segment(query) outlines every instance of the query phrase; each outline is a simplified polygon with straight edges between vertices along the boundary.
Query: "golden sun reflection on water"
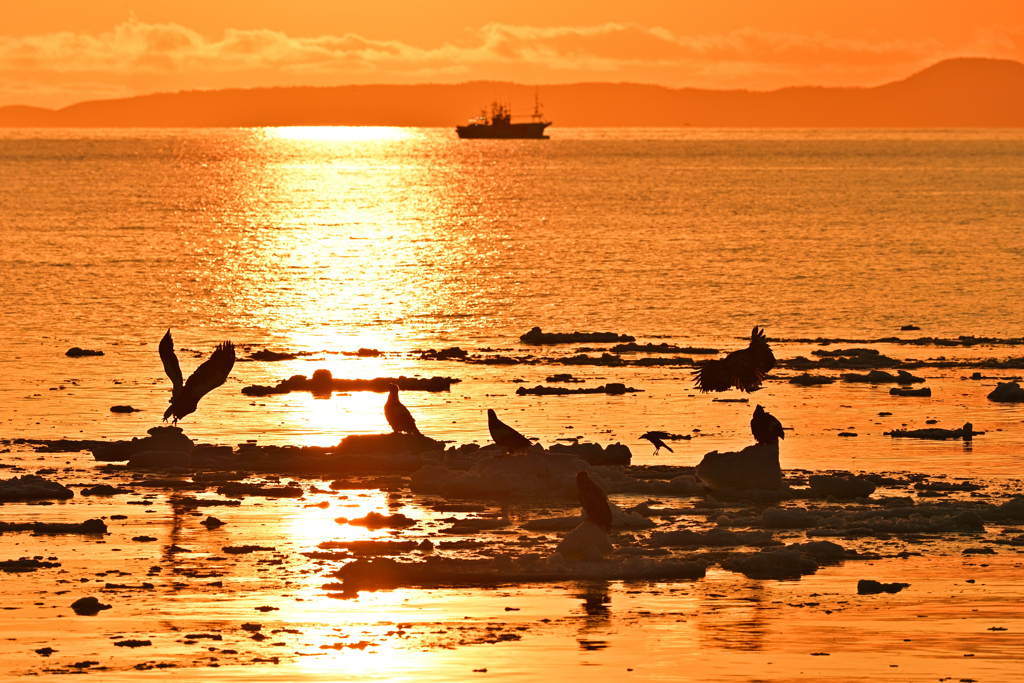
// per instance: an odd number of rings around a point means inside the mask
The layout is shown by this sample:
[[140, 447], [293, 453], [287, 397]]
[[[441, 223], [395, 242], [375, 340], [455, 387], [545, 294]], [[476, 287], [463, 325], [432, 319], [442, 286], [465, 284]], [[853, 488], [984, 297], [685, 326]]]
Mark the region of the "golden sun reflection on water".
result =
[[267, 127], [259, 130], [266, 139], [296, 140], [341, 141], [386, 140], [398, 140], [410, 138], [414, 136], [413, 130], [405, 128], [377, 126], [288, 126], [284, 127]]

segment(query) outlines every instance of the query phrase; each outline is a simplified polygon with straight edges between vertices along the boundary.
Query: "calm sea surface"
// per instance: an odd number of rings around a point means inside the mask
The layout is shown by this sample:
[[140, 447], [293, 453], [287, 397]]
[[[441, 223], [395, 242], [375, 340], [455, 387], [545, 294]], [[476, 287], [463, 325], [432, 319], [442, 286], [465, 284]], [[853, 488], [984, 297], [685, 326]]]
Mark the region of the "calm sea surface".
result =
[[[615, 331], [649, 341], [736, 349], [754, 324], [765, 326], [780, 359], [806, 354], [818, 347], [793, 340], [832, 337], [864, 340], [899, 335], [904, 323], [922, 328], [902, 336], [1024, 336], [1024, 131], [553, 130], [549, 141], [460, 141], [447, 129], [300, 128], [232, 130], [0, 131], [0, 407], [0, 437], [126, 438], [156, 424], [170, 394], [155, 349], [162, 333], [172, 327], [186, 376], [217, 341], [320, 355], [285, 363], [238, 362], [230, 380], [181, 424], [193, 438], [223, 442], [334, 443], [347, 433], [386, 430], [378, 393], [319, 400], [295, 394], [252, 401], [238, 390], [327, 366], [336, 376], [447, 375], [465, 380], [448, 395], [405, 394], [426, 432], [457, 441], [487, 441], [484, 410], [491, 406], [546, 444], [558, 438], [625, 442], [646, 462], [651, 448], [636, 437], [648, 428], [702, 434], [666, 460], [689, 465], [710, 449], [736, 449], [749, 442], [749, 412], [762, 402], [794, 430], [783, 449], [784, 467], [922, 466], [944, 456], [971, 471], [1014, 472], [1019, 461], [1022, 409], [985, 400], [995, 382], [963, 384], [964, 369], [926, 370], [933, 399], [892, 399], [887, 389], [841, 384], [807, 389], [773, 381], [747, 405], [712, 403], [709, 396], [694, 396], [688, 368], [567, 368], [550, 362], [506, 367], [422, 361], [414, 350], [455, 346], [546, 358], [575, 353], [578, 345], [538, 350], [520, 346], [518, 336], [537, 325], [547, 331]], [[532, 386], [567, 370], [595, 384], [618, 380], [646, 391], [626, 397], [517, 398], [513, 378]], [[895, 442], [881, 432], [904, 424], [917, 428], [928, 418], [990, 430], [966, 457], [962, 445]], [[1020, 357], [1022, 348], [876, 347], [898, 358]], [[101, 358], [67, 359], [71, 345], [105, 351]], [[362, 346], [386, 352], [376, 360], [340, 355]], [[110, 405], [131, 403], [142, 413], [111, 415]], [[879, 411], [896, 412], [890, 424], [876, 418]], [[859, 439], [836, 438], [853, 426]]]

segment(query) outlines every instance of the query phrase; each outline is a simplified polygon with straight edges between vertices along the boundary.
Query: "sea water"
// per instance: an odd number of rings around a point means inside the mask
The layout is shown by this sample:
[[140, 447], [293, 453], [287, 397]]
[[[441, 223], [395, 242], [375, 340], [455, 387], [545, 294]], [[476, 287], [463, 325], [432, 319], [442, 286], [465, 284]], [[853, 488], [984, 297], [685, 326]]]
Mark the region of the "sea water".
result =
[[[753, 325], [764, 326], [780, 359], [812, 354], [818, 338], [873, 340], [885, 337], [1024, 337], [1021, 259], [1024, 254], [1024, 132], [993, 130], [852, 130], [552, 129], [550, 140], [463, 141], [446, 129], [360, 128], [263, 128], [219, 130], [0, 130], [0, 437], [128, 438], [158, 423], [170, 392], [155, 346], [170, 327], [187, 377], [220, 340], [234, 340], [241, 360], [257, 349], [312, 353], [291, 362], [238, 362], [227, 384], [209, 395], [181, 425], [195, 439], [232, 444], [242, 441], [330, 445], [347, 434], [386, 431], [380, 394], [357, 393], [317, 401], [305, 393], [251, 400], [239, 390], [328, 367], [336, 377], [440, 375], [462, 379], [449, 394], [402, 394], [426, 433], [455, 442], [487, 442], [485, 411], [491, 406], [518, 428], [548, 445], [558, 438], [629, 444], [639, 462], [691, 464], [710, 449], [736, 449], [750, 442], [748, 420], [755, 403], [764, 403], [791, 431], [783, 449], [784, 467], [907, 466], [945, 456], [973, 471], [1013, 472], [1018, 460], [1020, 409], [986, 401], [995, 381], [964, 383], [969, 367], [923, 370], [934, 390], [932, 399], [892, 399], [886, 388], [844, 384], [797, 389], [784, 372], [745, 404], [717, 404], [694, 392], [689, 368], [567, 367], [554, 362], [583, 346], [523, 347], [518, 337], [536, 325], [546, 331], [611, 331], [649, 342], [718, 348], [722, 353], [743, 347]], [[514, 390], [568, 370], [594, 386], [615, 380], [645, 391], [624, 396], [518, 397]], [[927, 418], [953, 429], [969, 419], [987, 433], [965, 454], [961, 445], [895, 443], [884, 431], [922, 426]], [[948, 358], [963, 362], [1020, 356], [1020, 347], [876, 346], [900, 360]], [[453, 346], [535, 359], [533, 364], [498, 366], [420, 360], [418, 350]], [[696, 437], [654, 460], [641, 432], [660, 429]], [[63, 355], [72, 346], [104, 351], [103, 357], [71, 359]], [[344, 355], [361, 347], [382, 351], [375, 359]], [[114, 404], [132, 404], [140, 413], [112, 415]]]

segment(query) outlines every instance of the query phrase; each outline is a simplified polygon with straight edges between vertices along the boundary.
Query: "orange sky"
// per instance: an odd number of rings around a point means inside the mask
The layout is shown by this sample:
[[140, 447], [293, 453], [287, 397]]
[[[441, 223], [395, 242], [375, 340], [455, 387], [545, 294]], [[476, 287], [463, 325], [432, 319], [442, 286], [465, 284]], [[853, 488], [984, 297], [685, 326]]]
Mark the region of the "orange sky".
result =
[[904, 77], [941, 59], [958, 56], [1000, 57], [1024, 61], [1024, 0], [832, 0], [674, 0], [494, 1], [324, 0], [25, 0], [0, 3], [0, 103], [59, 107], [83, 100], [200, 88], [377, 83], [454, 83], [472, 80], [507, 80], [538, 84], [595, 81], [656, 83], [676, 87], [772, 89], [788, 85], [875, 85]]

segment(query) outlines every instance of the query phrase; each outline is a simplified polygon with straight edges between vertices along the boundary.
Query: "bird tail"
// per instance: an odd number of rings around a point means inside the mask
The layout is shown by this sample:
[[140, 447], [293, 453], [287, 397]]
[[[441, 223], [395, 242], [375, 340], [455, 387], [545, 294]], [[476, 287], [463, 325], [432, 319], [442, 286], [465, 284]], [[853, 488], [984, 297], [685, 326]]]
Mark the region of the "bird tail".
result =
[[663, 444], [663, 447], [670, 452], [674, 452], [672, 448], [666, 444]]

